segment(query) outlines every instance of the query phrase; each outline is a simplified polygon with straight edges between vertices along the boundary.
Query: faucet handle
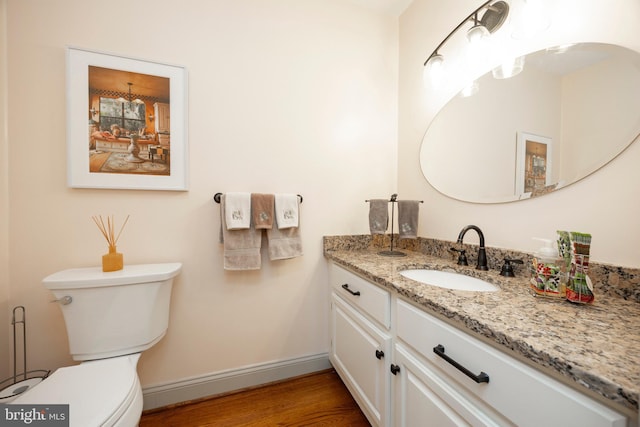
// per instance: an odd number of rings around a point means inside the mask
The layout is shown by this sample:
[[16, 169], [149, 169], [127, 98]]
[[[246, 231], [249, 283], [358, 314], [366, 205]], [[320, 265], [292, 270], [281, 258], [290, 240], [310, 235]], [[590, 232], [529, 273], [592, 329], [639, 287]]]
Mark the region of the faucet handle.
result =
[[502, 276], [509, 277], [515, 277], [515, 276], [512, 263], [523, 264], [523, 260], [519, 259], [514, 259], [504, 258], [504, 263], [501, 269], [500, 275]]
[[451, 249], [450, 247], [450, 251], [459, 253], [457, 261], [458, 266], [459, 265], [463, 265], [467, 266], [468, 264], [467, 258], [466, 255], [466, 250], [464, 249], [457, 249], [452, 247]]

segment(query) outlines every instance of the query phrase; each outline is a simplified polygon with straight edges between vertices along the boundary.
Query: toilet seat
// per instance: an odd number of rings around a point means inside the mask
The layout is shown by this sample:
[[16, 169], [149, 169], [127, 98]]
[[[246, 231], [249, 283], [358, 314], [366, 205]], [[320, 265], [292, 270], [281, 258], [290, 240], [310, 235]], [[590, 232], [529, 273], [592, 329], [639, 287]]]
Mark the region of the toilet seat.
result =
[[115, 426], [135, 426], [139, 421], [142, 410], [142, 392], [136, 369], [139, 353], [107, 359], [84, 362], [78, 365], [60, 368], [39, 384], [18, 397], [13, 403], [18, 404], [69, 404], [70, 427]]

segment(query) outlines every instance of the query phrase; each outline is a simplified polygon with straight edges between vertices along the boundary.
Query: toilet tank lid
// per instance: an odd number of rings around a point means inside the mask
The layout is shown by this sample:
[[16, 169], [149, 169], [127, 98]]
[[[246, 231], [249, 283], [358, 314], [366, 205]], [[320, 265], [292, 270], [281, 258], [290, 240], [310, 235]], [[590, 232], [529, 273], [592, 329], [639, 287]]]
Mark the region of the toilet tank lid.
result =
[[54, 273], [43, 279], [43, 285], [49, 289], [66, 289], [99, 287], [107, 285], [113, 286], [152, 282], [168, 280], [174, 277], [180, 273], [182, 267], [182, 263], [160, 263], [154, 264], [125, 265], [122, 270], [111, 272], [103, 272], [101, 267], [96, 267], [69, 269]]

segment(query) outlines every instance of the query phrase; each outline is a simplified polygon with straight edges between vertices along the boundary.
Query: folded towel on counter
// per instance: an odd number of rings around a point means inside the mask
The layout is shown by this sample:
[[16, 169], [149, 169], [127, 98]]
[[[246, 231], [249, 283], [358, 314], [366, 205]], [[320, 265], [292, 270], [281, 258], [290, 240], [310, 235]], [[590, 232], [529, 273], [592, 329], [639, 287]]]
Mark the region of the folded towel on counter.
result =
[[230, 230], [249, 229], [251, 224], [251, 193], [228, 193], [225, 195], [225, 203], [226, 205], [223, 211], [226, 223], [226, 228]]
[[303, 255], [302, 245], [300, 235], [300, 227], [294, 227], [282, 229], [274, 226], [272, 229], [267, 229], [268, 249], [270, 260], [282, 260], [297, 257]]
[[275, 194], [275, 215], [278, 229], [285, 229], [293, 227], [298, 227], [299, 219], [299, 215], [298, 198], [296, 194]]
[[388, 226], [388, 205], [389, 201], [382, 199], [373, 199], [369, 201], [370, 208], [369, 213], [369, 225], [371, 234], [385, 234]]
[[416, 239], [417, 235], [420, 201], [406, 200], [398, 200], [398, 224], [399, 238], [408, 239]]
[[261, 268], [261, 251], [262, 231], [252, 227], [244, 229], [229, 229], [226, 220], [226, 197], [222, 194], [221, 199], [221, 239], [224, 246], [224, 270], [256, 270]]
[[273, 225], [274, 213], [274, 200], [275, 198], [273, 194], [267, 194], [251, 193], [251, 206], [253, 223], [256, 229], [271, 229]]

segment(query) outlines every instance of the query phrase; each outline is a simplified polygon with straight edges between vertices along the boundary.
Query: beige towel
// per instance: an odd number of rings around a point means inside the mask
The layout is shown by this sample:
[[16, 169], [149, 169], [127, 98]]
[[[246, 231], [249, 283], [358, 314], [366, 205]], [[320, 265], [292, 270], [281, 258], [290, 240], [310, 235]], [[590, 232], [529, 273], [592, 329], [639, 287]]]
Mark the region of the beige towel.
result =
[[261, 252], [262, 230], [256, 230], [252, 225], [249, 229], [228, 230], [225, 215], [225, 195], [221, 195], [221, 239], [224, 245], [224, 270], [256, 270], [261, 268]]
[[270, 260], [282, 260], [297, 257], [303, 255], [302, 245], [300, 235], [300, 228], [296, 227], [281, 229], [277, 227], [267, 230], [268, 248]]
[[417, 237], [419, 207], [420, 201], [406, 200], [401, 200], [397, 202], [398, 204], [398, 222], [399, 238], [406, 239], [416, 239]]
[[369, 201], [370, 206], [369, 215], [369, 222], [370, 230], [371, 234], [385, 234], [388, 227], [388, 205], [389, 201], [382, 199], [373, 199]]
[[271, 229], [273, 225], [274, 215], [274, 194], [265, 194], [253, 193], [251, 196], [251, 206], [253, 223], [256, 229]]

